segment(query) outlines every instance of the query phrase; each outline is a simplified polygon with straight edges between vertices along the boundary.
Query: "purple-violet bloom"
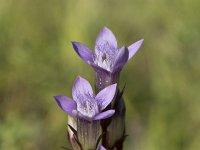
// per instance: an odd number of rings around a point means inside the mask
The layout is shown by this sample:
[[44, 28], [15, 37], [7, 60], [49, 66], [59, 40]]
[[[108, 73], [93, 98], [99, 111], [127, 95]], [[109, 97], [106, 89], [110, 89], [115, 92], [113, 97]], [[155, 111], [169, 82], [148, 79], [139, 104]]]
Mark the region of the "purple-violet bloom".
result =
[[107, 87], [102, 90], [95, 96], [94, 96], [92, 88], [89, 82], [85, 79], [79, 76], [75, 81], [74, 84], [72, 91], [73, 100], [65, 96], [54, 96], [55, 99], [62, 110], [66, 112], [70, 115], [77, 118], [89, 121], [105, 119], [110, 117], [116, 112], [113, 109], [102, 112], [111, 102], [115, 95], [116, 89], [117, 84], [114, 84]]
[[96, 72], [101, 71], [99, 72], [104, 72], [113, 74], [117, 72], [120, 72], [123, 67], [130, 58], [132, 58], [139, 49], [143, 43], [143, 39], [140, 40], [127, 47], [123, 46], [122, 48], [118, 48], [117, 40], [115, 36], [109, 28], [104, 27], [97, 37], [95, 47], [95, 54], [87, 47], [85, 45], [78, 42], [72, 42], [73, 47], [77, 53], [84, 61], [92, 66]]

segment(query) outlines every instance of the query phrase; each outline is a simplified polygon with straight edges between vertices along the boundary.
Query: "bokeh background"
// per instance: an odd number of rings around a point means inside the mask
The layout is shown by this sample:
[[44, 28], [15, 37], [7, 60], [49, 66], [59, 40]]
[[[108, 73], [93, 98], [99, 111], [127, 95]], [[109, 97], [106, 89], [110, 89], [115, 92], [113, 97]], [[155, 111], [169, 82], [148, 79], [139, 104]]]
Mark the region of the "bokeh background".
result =
[[199, 42], [200, 36], [200, 0], [194, 0], [82, 0], [50, 0], [46, 1], [38, 0], [0, 0], [0, 150], [59, 150], [61, 146], [68, 146], [66, 138], [66, 125], [67, 115], [58, 108], [52, 96], [62, 94], [71, 96], [71, 89], [73, 82], [77, 75], [81, 75], [92, 83], [94, 83], [94, 71], [77, 56], [72, 47], [70, 42], [75, 40], [84, 43], [92, 49], [94, 47], [95, 39], [100, 30], [105, 26], [111, 29], [117, 37], [120, 45], [129, 45], [142, 38], [146, 39], [142, 47], [132, 60], [128, 62], [121, 75], [121, 87], [126, 82], [125, 96], [127, 107], [127, 132], [129, 135], [125, 143], [125, 150], [196, 150], [200, 149], [200, 50]]

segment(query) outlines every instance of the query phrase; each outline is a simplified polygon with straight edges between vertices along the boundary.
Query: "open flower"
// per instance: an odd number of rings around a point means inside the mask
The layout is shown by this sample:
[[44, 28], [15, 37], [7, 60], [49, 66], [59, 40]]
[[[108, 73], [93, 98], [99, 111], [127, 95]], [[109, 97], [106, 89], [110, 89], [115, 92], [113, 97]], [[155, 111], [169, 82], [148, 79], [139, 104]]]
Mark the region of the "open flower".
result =
[[95, 96], [94, 96], [92, 88], [88, 81], [81, 77], [77, 77], [77, 78], [74, 83], [74, 85], [72, 91], [73, 100], [65, 96], [54, 96], [55, 99], [62, 110], [66, 112], [70, 115], [77, 118], [89, 121], [105, 119], [112, 116], [115, 112], [115, 110], [109, 110], [102, 112], [111, 102], [115, 94], [117, 84], [114, 84], [107, 87], [102, 90]]
[[77, 53], [82, 59], [93, 67], [95, 71], [105, 72], [112, 73], [119, 72], [130, 58], [132, 58], [134, 55], [139, 49], [143, 42], [143, 39], [140, 40], [134, 43], [128, 47], [125, 46], [121, 48], [118, 48], [117, 42], [116, 38], [112, 32], [112, 31], [105, 27], [104, 27], [97, 37], [95, 47], [95, 54], [87, 47], [85, 45], [78, 42], [72, 42], [73, 47]]

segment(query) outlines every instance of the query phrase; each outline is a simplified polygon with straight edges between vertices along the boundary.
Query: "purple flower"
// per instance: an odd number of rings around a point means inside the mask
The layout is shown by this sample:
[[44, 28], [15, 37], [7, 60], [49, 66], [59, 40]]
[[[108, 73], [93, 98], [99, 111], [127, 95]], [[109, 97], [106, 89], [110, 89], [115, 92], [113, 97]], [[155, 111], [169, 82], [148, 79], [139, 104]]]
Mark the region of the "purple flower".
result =
[[70, 115], [77, 118], [89, 121], [105, 119], [112, 116], [115, 112], [113, 109], [102, 112], [111, 102], [115, 94], [117, 84], [114, 84], [107, 87], [102, 90], [95, 96], [94, 96], [92, 88], [88, 81], [81, 77], [77, 77], [77, 78], [74, 83], [74, 85], [72, 91], [73, 100], [67, 97], [63, 96], [54, 96], [55, 99], [62, 110], [66, 112]]
[[104, 27], [102, 31], [99, 34], [96, 40], [95, 49], [95, 54], [87, 47], [83, 44], [76, 42], [72, 42], [73, 47], [77, 53], [82, 59], [93, 67], [95, 71], [105, 72], [112, 73], [119, 72], [130, 58], [132, 58], [134, 55], [139, 49], [143, 42], [143, 39], [140, 40], [134, 43], [128, 47], [125, 46], [121, 48], [118, 48], [117, 42], [116, 38], [112, 32], [112, 31], [105, 27]]

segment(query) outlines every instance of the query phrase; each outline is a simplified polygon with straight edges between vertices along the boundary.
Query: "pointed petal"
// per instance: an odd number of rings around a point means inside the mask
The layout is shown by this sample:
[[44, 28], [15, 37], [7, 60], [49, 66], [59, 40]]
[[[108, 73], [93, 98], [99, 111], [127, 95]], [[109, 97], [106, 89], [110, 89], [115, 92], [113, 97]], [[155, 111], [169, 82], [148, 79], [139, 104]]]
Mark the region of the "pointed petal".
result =
[[117, 42], [116, 38], [110, 29], [109, 29], [105, 27], [101, 30], [101, 31], [97, 37], [95, 47], [95, 51], [97, 55], [98, 51], [106, 52], [105, 51], [107, 50], [111, 50], [115, 49], [113, 50], [117, 49]]
[[93, 120], [99, 120], [108, 118], [112, 116], [115, 112], [115, 110], [110, 110], [100, 113], [93, 118]]
[[118, 52], [116, 59], [115, 58], [115, 62], [113, 66], [112, 71], [113, 73], [118, 71], [121, 70], [128, 60], [129, 54], [128, 48], [127, 47], [123, 47], [119, 50], [119, 54]]
[[73, 99], [77, 102], [79, 102], [83, 99], [79, 99], [84, 97], [86, 96], [90, 96], [93, 97], [93, 91], [91, 86], [89, 82], [85, 79], [79, 76], [78, 76], [75, 81], [73, 86], [72, 91]]
[[105, 88], [98, 93], [95, 98], [97, 100], [99, 107], [100, 111], [104, 110], [111, 102], [113, 99], [115, 95], [116, 91], [117, 84], [112, 84], [114, 85], [111, 85]]
[[132, 58], [139, 49], [141, 46], [144, 40], [145, 39], [142, 39], [134, 43], [128, 47], [129, 52], [129, 56], [128, 60]]
[[94, 55], [89, 48], [85, 46], [85, 45], [78, 42], [72, 42], [73, 47], [76, 52], [86, 63], [93, 62], [94, 60]]
[[75, 101], [67, 97], [63, 96], [54, 96], [54, 98], [61, 109], [66, 112], [70, 115], [75, 117], [73, 113], [72, 112], [72, 111], [77, 109], [77, 106]]

